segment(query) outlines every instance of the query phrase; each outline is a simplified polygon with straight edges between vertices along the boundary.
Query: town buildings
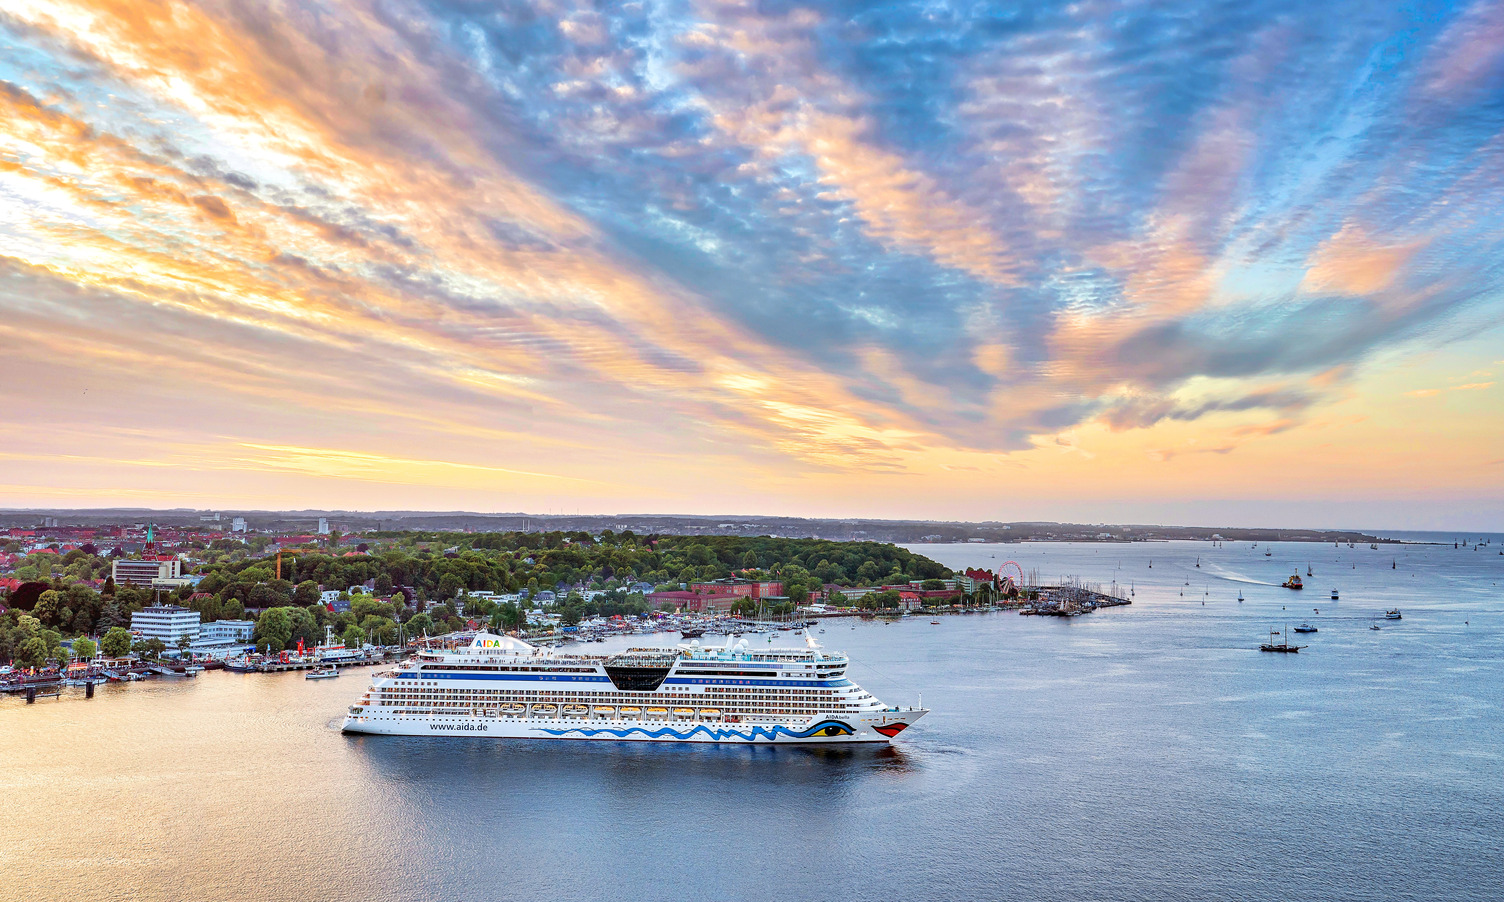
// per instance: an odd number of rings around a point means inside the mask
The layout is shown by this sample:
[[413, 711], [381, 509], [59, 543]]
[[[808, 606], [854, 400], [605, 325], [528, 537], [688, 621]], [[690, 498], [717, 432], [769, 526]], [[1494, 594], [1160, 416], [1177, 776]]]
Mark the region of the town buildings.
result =
[[250, 620], [220, 620], [200, 624], [197, 645], [249, 643], [252, 639], [255, 622]]
[[187, 636], [191, 642], [199, 638], [201, 626], [199, 612], [175, 605], [153, 605], [131, 614], [131, 631], [146, 639], [157, 638], [170, 648], [176, 646], [182, 636]]
[[135, 560], [119, 559], [112, 563], [112, 578], [117, 585], [128, 584], [151, 588], [160, 581], [178, 581], [182, 579], [181, 561], [175, 557], [159, 559]]

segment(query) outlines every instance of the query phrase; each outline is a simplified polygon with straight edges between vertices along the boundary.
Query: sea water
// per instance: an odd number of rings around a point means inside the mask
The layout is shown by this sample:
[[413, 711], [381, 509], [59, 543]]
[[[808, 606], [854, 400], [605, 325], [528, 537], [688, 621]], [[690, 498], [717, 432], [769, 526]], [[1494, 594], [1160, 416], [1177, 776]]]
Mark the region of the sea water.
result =
[[[890, 748], [784, 748], [341, 735], [338, 720], [369, 679], [369, 669], [349, 669], [337, 680], [305, 681], [300, 674], [225, 674], [100, 687], [94, 699], [0, 700], [1, 896], [6, 899], [517, 900], [669, 899], [1372, 900], [1499, 900], [1502, 888], [1502, 561], [1497, 535], [1483, 550], [1436, 545], [1334, 547], [1312, 544], [1203, 543], [926, 545], [914, 548], [952, 567], [1018, 565], [1049, 583], [1069, 576], [1132, 594], [1132, 605], [1065, 620], [1004, 613], [908, 618], [896, 623], [830, 619], [813, 637], [852, 656], [851, 676], [884, 701], [933, 709]], [[1259, 642], [1304, 620], [1318, 627], [1298, 655], [1260, 654]], [[1309, 587], [1300, 593], [1278, 587], [1296, 570]], [[632, 637], [631, 644], [673, 643], [664, 635]], [[584, 647], [609, 652], [628, 641]]]

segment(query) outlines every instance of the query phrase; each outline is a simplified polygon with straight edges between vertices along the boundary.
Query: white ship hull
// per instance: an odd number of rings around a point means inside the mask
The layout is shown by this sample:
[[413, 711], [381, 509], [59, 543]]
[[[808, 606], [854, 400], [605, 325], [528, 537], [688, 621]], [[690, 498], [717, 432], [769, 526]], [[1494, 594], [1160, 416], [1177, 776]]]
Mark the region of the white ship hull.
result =
[[342, 729], [350, 733], [420, 736], [480, 736], [500, 738], [765, 744], [886, 743], [927, 713], [923, 708], [887, 706], [845, 677], [846, 656], [824, 652], [807, 634], [805, 648], [749, 649], [746, 642], [729, 641], [724, 648], [704, 648], [693, 642], [676, 648], [637, 648], [614, 656], [592, 656], [541, 649], [514, 638], [477, 633], [469, 645], [422, 651], [390, 672], [376, 673], [364, 695], [348, 709]]
[[490, 738], [771, 744], [885, 743], [926, 713], [925, 709], [909, 708], [853, 716], [849, 713], [817, 718], [807, 723], [735, 723], [686, 720], [674, 721], [603, 720], [574, 718], [541, 718], [348, 714], [343, 722], [344, 733], [420, 736], [482, 736]]

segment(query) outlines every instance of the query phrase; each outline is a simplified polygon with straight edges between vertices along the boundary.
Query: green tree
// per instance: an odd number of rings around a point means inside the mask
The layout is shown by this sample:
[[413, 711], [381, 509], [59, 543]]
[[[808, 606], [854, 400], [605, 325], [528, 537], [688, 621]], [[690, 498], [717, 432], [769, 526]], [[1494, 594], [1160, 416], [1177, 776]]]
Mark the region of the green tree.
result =
[[156, 660], [166, 651], [166, 645], [159, 638], [152, 638], [139, 640], [133, 644], [132, 649], [136, 654], [145, 660]]
[[526, 614], [521, 606], [513, 602], [505, 602], [497, 607], [491, 621], [493, 628], [505, 631], [521, 629], [526, 624]]
[[102, 639], [101, 648], [104, 654], [109, 657], [122, 657], [130, 652], [132, 638], [129, 630], [118, 626], [110, 629]]
[[317, 584], [311, 580], [304, 580], [297, 585], [294, 594], [294, 603], [303, 607], [307, 607], [318, 603], [320, 599], [320, 593]]
[[270, 652], [280, 651], [286, 648], [293, 634], [293, 623], [288, 609], [284, 607], [276, 607], [265, 610], [258, 619], [253, 631], [253, 637], [258, 647]]
[[347, 626], [342, 635], [342, 639], [346, 648], [351, 649], [356, 649], [361, 647], [363, 640], [363, 635], [360, 629], [354, 625]]
[[571, 605], [561, 609], [560, 614], [561, 623], [566, 626], [575, 626], [579, 624], [582, 618], [581, 608]]
[[435, 635], [434, 622], [427, 613], [419, 613], [414, 615], [406, 621], [405, 626], [408, 635], [416, 637], [426, 635]]
[[757, 555], [754, 551], [750, 550], [743, 555], [742, 562], [742, 568], [745, 570], [753, 570], [758, 569], [759, 563]]
[[33, 614], [44, 624], [49, 626], [58, 624], [63, 606], [63, 594], [55, 590], [48, 590], [41, 593], [33, 609]]
[[176, 646], [180, 653], [186, 653], [192, 642], [191, 637], [186, 633], [180, 634], [176, 642]]
[[47, 659], [47, 647], [45, 641], [39, 636], [33, 636], [23, 641], [16, 659], [18, 664], [25, 667], [41, 667]]
[[86, 637], [82, 637], [74, 640], [72, 647], [74, 655], [79, 659], [85, 661], [91, 660], [96, 656], [97, 648], [96, 643], [92, 640]]

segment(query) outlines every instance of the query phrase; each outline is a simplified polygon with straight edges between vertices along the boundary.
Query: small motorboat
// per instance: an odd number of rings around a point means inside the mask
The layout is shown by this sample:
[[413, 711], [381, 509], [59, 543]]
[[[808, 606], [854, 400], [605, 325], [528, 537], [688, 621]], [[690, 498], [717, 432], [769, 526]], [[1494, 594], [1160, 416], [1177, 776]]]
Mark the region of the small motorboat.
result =
[[593, 709], [593, 713], [598, 717], [611, 717], [615, 715], [615, 708], [608, 706], [595, 706]]
[[1377, 623], [1373, 623], [1368, 629], [1377, 631], [1383, 628]]
[[1303, 622], [1292, 630], [1298, 633], [1313, 633], [1318, 632], [1318, 628], [1309, 624], [1309, 623]]
[[589, 708], [584, 705], [565, 705], [563, 708], [563, 715], [570, 717], [585, 717], [589, 712]]
[[707, 720], [715, 720], [721, 717], [721, 710], [714, 708], [701, 708], [698, 713], [701, 718]]
[[1336, 587], [1331, 590], [1330, 596], [1331, 600], [1335, 601], [1339, 600], [1339, 591]]
[[649, 707], [644, 710], [648, 718], [660, 720], [665, 719], [668, 715], [668, 709], [663, 707]]
[[332, 666], [316, 668], [305, 673], [305, 680], [313, 680], [337, 678], [340, 675], [337, 667]]
[[1397, 609], [1390, 609], [1385, 614], [1385, 619], [1390, 620], [1402, 620], [1402, 613]]
[[940, 621], [937, 619], [933, 619], [930, 621], [931, 625], [939, 625]]

